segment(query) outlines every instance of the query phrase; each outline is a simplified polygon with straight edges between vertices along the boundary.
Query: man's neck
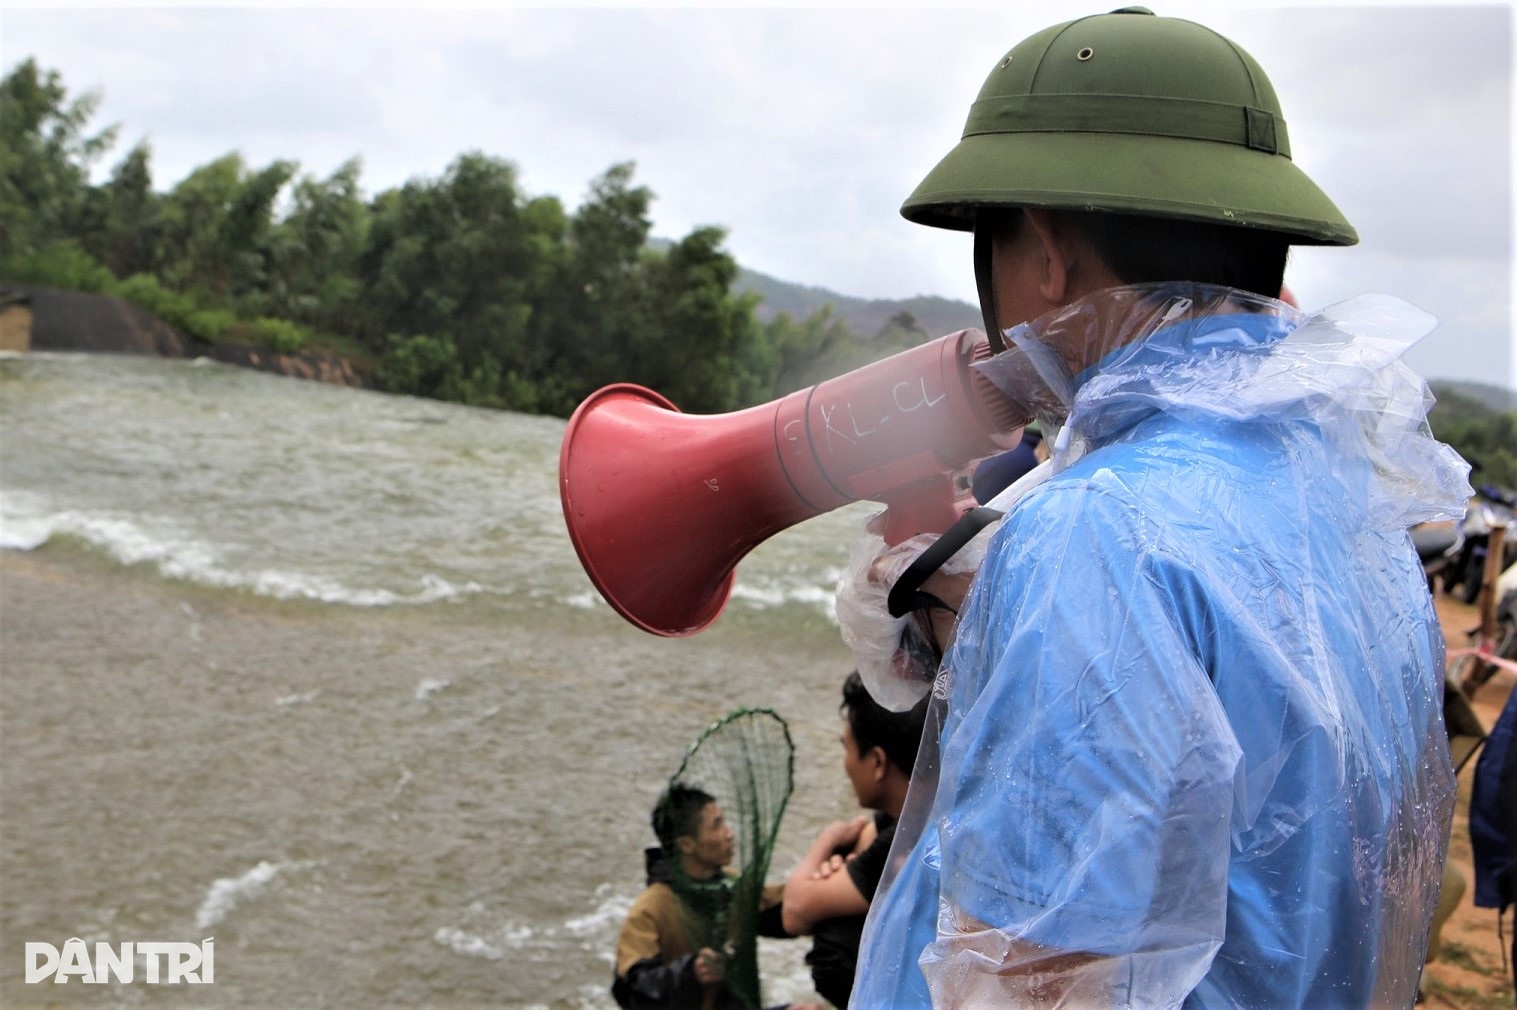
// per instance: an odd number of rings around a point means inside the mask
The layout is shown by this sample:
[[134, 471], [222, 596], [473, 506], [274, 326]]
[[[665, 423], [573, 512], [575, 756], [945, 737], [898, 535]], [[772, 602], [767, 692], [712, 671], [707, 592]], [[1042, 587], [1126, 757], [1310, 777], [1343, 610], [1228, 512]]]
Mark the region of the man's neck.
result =
[[718, 879], [722, 873], [722, 867], [718, 866], [714, 867], [702, 860], [687, 856], [682, 858], [681, 867], [686, 877], [691, 880], [704, 882]]
[[893, 776], [885, 784], [885, 793], [884, 802], [879, 809], [890, 816], [894, 820], [899, 820], [901, 813], [903, 809], [909, 786], [909, 778], [903, 775]]

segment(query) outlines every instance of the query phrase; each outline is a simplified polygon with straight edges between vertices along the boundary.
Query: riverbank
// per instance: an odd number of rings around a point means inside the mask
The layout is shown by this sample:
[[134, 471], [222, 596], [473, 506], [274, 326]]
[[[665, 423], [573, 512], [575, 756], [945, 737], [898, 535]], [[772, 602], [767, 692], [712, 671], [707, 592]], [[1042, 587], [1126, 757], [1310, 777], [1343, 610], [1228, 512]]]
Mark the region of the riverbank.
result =
[[232, 342], [210, 343], [183, 333], [141, 307], [114, 296], [0, 281], [0, 291], [8, 296], [9, 317], [14, 318], [0, 349], [154, 355], [170, 358], [203, 358], [275, 374], [354, 388], [372, 388], [372, 368], [367, 362], [329, 351], [282, 352], [273, 348]]

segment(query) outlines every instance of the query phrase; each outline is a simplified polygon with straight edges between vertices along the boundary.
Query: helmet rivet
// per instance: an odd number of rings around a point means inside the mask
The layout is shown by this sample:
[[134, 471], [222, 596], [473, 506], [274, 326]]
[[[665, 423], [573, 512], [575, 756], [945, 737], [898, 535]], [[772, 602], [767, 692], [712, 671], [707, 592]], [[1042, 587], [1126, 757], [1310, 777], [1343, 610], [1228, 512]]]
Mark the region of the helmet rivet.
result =
[[1004, 69], [1009, 66], [1013, 58], [1009, 53], [1000, 63], [1000, 69]]
[[1088, 46], [1080, 49], [1076, 55], [1077, 60], [1084, 62], [1084, 61], [1088, 61], [1094, 56], [1093, 49]]

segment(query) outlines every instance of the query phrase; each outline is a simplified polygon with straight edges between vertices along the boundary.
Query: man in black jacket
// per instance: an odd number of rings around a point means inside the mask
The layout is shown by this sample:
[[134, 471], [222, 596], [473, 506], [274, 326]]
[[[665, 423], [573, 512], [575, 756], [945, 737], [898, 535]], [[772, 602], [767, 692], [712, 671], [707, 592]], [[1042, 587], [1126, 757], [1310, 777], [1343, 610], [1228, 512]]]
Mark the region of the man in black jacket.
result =
[[822, 830], [784, 885], [782, 920], [786, 933], [814, 935], [813, 949], [807, 956], [816, 990], [840, 1010], [848, 1008], [866, 914], [882, 876], [924, 729], [926, 699], [907, 712], [890, 712], [871, 697], [856, 670], [844, 680], [841, 705], [843, 766], [860, 805], [875, 813], [832, 823]]

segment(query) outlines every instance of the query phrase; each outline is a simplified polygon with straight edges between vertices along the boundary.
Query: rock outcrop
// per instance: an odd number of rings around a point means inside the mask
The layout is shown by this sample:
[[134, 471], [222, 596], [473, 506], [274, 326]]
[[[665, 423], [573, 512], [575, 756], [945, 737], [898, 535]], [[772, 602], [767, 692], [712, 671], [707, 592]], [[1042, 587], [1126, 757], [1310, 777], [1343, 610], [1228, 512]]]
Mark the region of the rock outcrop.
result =
[[336, 385], [363, 388], [371, 385], [352, 361], [339, 355], [314, 352], [287, 354], [264, 348], [236, 345], [204, 345], [197, 355], [230, 364]]
[[266, 348], [233, 344], [207, 344], [180, 333], [161, 319], [135, 305], [113, 296], [10, 283], [3, 288], [21, 295], [30, 305], [30, 346], [31, 350], [139, 354], [154, 354], [166, 357], [201, 357], [298, 378], [360, 388], [370, 385], [369, 378], [362, 366], [339, 355], [317, 352], [282, 353]]

